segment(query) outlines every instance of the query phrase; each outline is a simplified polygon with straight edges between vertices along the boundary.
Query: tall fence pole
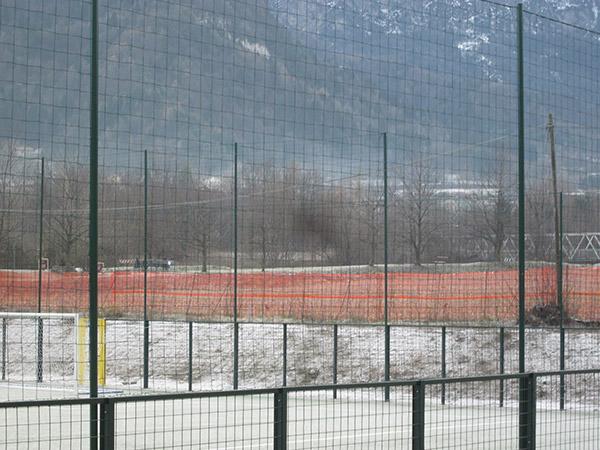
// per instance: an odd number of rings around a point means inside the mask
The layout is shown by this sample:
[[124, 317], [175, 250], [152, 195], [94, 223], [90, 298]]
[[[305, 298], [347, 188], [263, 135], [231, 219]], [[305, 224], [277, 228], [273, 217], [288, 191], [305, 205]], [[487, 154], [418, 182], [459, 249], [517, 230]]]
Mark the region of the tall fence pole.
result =
[[[556, 302], [559, 309], [560, 345], [559, 360], [560, 370], [563, 371], [565, 367], [564, 354], [564, 317], [563, 294], [563, 248], [562, 244], [563, 208], [563, 194], [558, 192], [557, 168], [555, 142], [555, 129], [551, 112], [548, 116], [548, 123], [547, 127], [550, 146], [550, 153], [552, 173], [554, 212], [555, 251], [556, 279]], [[564, 410], [564, 375], [560, 374], [560, 409]]]
[[[388, 247], [388, 160], [387, 137], [387, 133], [383, 132], [383, 191], [384, 213], [384, 320], [385, 334], [384, 381], [390, 381], [390, 336], [389, 315], [388, 292], [388, 266], [389, 262]], [[386, 385], [385, 392], [385, 401], [389, 401], [390, 395], [390, 389]]]
[[[560, 314], [560, 371], [565, 371], [565, 339], [564, 316], [563, 282], [563, 192], [560, 192], [559, 197], [559, 240], [560, 242], [558, 256], [559, 263], [557, 267], [558, 272], [557, 277], [557, 283], [558, 303]], [[565, 379], [564, 374], [560, 374], [560, 409], [564, 411], [565, 395]]]
[[[93, 398], [98, 396], [98, 344], [97, 340], [98, 314], [98, 269], [97, 265], [98, 261], [98, 76], [99, 72], [98, 61], [98, 0], [92, 0], [91, 17], [91, 57], [90, 88], [90, 152], [89, 195], [89, 319], [89, 380], [90, 386], [89, 395]], [[90, 407], [90, 450], [98, 449], [98, 406], [93, 403]]]
[[234, 331], [233, 354], [233, 389], [238, 389], [238, 381], [239, 363], [238, 359], [239, 353], [239, 335], [238, 312], [238, 295], [237, 291], [238, 283], [238, 145], [236, 141], [234, 145], [234, 167], [233, 212], [233, 236], [234, 252], [233, 271], [233, 313]]
[[524, 166], [525, 162], [524, 157], [525, 150], [524, 101], [524, 66], [523, 43], [523, 8], [520, 2], [517, 7], [517, 29], [518, 63], [518, 280], [519, 314], [519, 373], [525, 373], [525, 255], [525, 181]]
[[[525, 125], [524, 96], [524, 79], [523, 6], [521, 2], [517, 6], [517, 61], [518, 83], [518, 235], [518, 279], [519, 301], [519, 373], [525, 373], [525, 258], [525, 160]], [[529, 449], [529, 418], [528, 387], [527, 378], [521, 377], [519, 381], [519, 448]]]
[[[37, 298], [37, 310], [38, 314], [41, 313], [42, 307], [42, 269], [43, 247], [43, 226], [44, 204], [44, 189], [45, 167], [45, 160], [43, 156], [41, 160], [40, 197], [39, 213], [38, 258], [38, 275]], [[41, 317], [38, 317], [37, 344], [37, 382], [43, 382], [43, 362], [44, 358], [43, 347], [43, 321]]]
[[149, 379], [149, 326], [147, 304], [147, 288], [148, 266], [148, 167], [147, 150], [144, 150], [144, 201], [143, 250], [144, 254], [143, 265], [143, 387], [147, 390]]

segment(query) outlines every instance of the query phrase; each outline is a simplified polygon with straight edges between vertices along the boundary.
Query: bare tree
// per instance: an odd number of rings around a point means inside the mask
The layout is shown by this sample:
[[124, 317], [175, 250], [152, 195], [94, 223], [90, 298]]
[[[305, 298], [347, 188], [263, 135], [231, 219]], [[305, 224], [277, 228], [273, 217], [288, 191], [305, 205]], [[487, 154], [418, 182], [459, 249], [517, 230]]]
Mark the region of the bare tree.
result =
[[279, 264], [288, 259], [291, 250], [289, 240], [291, 236], [285, 233], [284, 222], [291, 219], [285, 217], [288, 209], [284, 200], [287, 196], [294, 195], [294, 176], [289, 176], [292, 181], [291, 185], [286, 185], [286, 170], [277, 170], [270, 162], [266, 162], [260, 166], [254, 166], [246, 169], [243, 186], [243, 206], [242, 210], [244, 238], [248, 244], [248, 251], [253, 262], [258, 254], [258, 264], [262, 271], [271, 266]]
[[2, 155], [0, 158], [0, 259], [6, 261], [10, 252], [10, 244], [12, 235], [16, 228], [18, 223], [13, 216], [17, 198], [16, 187], [21, 183], [14, 183], [15, 147], [12, 143], [3, 142], [2, 147]]
[[284, 264], [294, 264], [299, 260], [314, 259], [323, 241], [328, 242], [331, 238], [327, 232], [330, 218], [324, 216], [323, 203], [324, 188], [321, 178], [312, 171], [292, 167], [277, 169], [268, 163], [253, 172], [244, 185], [244, 201], [247, 206], [242, 210], [246, 219], [244, 229], [250, 252], [259, 255], [259, 265], [263, 271], [267, 266], [278, 266]]
[[174, 215], [176, 232], [175, 238], [181, 245], [181, 253], [189, 260], [189, 250], [199, 253], [202, 272], [207, 272], [210, 264], [211, 253], [220, 243], [223, 227], [221, 216], [223, 208], [222, 201], [228, 195], [218, 186], [211, 185], [209, 178], [193, 177], [189, 170], [177, 181], [180, 186], [176, 193], [184, 194], [184, 197], [170, 199], [168, 201], [182, 203], [182, 207], [177, 209]]
[[421, 158], [418, 162], [410, 168], [409, 173], [402, 178], [402, 190], [396, 198], [401, 212], [404, 229], [402, 240], [406, 242], [411, 248], [415, 265], [421, 265], [426, 251], [430, 246], [434, 237], [440, 225], [435, 215], [438, 204], [434, 182], [435, 178], [433, 172]]
[[357, 249], [354, 241], [357, 237], [357, 233], [355, 233], [356, 209], [352, 196], [343, 187], [339, 187], [334, 194], [334, 199], [332, 204], [337, 204], [336, 210], [337, 214], [335, 218], [337, 232], [335, 234], [335, 238], [338, 261], [342, 264], [347, 265], [351, 265], [355, 260], [355, 254]]
[[527, 227], [529, 236], [534, 247], [534, 258], [537, 260], [545, 260], [551, 256], [550, 252], [553, 239], [552, 234], [552, 226], [554, 207], [552, 201], [552, 187], [549, 181], [546, 180], [528, 189], [526, 198], [527, 210]]
[[358, 229], [357, 231], [361, 241], [367, 248], [368, 258], [368, 265], [373, 266], [376, 264], [378, 251], [380, 251], [382, 246], [383, 222], [383, 207], [384, 205], [382, 189], [377, 189], [374, 193], [370, 186], [364, 187], [362, 184], [358, 183], [355, 193], [358, 202], [356, 210], [359, 217]]
[[65, 164], [54, 171], [49, 181], [50, 196], [49, 200], [50, 206], [48, 226], [48, 243], [50, 257], [62, 266], [71, 266], [85, 264], [86, 258], [86, 252], [82, 245], [88, 232], [87, 211], [87, 172], [82, 166]]
[[492, 247], [495, 261], [502, 261], [502, 252], [504, 243], [508, 235], [515, 209], [515, 203], [509, 192], [503, 164], [500, 164], [488, 177], [484, 183], [483, 188], [470, 195], [465, 223], [471, 238], [480, 239], [486, 242]]

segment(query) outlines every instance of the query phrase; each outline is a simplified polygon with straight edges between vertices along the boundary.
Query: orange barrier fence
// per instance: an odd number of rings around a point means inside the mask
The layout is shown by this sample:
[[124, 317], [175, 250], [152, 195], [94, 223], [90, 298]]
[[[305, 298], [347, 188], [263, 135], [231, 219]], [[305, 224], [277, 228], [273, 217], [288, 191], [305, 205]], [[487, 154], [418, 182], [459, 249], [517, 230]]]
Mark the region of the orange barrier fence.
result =
[[[241, 320], [267, 320], [288, 319], [302, 321], [358, 321], [379, 322], [383, 320], [384, 274], [333, 274], [286, 272], [261, 273], [239, 273], [238, 278], [238, 314]], [[518, 307], [517, 270], [501, 270], [488, 272], [434, 273], [389, 273], [389, 316], [391, 321], [516, 321]], [[148, 274], [147, 293], [148, 309], [151, 318], [227, 319], [232, 317], [233, 303], [233, 274], [219, 274], [152, 272]], [[99, 304], [103, 316], [141, 316], [143, 309], [143, 272], [122, 271], [99, 274]], [[600, 321], [600, 267], [565, 267], [564, 295], [567, 312], [571, 317], [588, 321]], [[60, 312], [86, 312], [88, 303], [88, 279], [87, 274], [43, 272], [41, 294], [43, 311]], [[35, 311], [37, 307], [38, 289], [37, 271], [0, 271], [0, 309], [15, 311]], [[555, 279], [553, 267], [528, 269], [526, 273], [527, 309], [540, 302], [549, 303], [555, 298]]]

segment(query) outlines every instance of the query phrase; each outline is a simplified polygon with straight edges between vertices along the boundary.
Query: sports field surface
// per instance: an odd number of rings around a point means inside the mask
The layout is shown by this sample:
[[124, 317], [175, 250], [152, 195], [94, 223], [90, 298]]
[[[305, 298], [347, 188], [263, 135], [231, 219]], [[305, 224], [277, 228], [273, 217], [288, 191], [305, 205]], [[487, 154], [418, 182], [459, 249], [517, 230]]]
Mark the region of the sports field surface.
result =
[[[245, 449], [273, 449], [274, 429], [273, 396], [269, 395], [238, 396], [190, 399], [124, 402], [115, 404], [115, 449], [172, 449], [176, 448]], [[409, 390], [392, 391], [392, 399], [388, 404], [375, 392], [352, 393], [348, 398], [331, 399], [331, 392], [289, 394], [287, 405], [287, 448], [412, 449], [412, 409]], [[440, 405], [439, 401], [427, 400], [425, 404], [425, 449], [517, 449], [519, 418], [517, 404], [508, 404], [501, 408], [482, 401], [463, 399], [460, 404]], [[32, 409], [24, 408], [0, 408], [0, 448], [20, 449], [65, 448], [76, 449], [89, 447], [89, 405], [64, 405]], [[600, 411], [580, 407], [559, 411], [556, 405], [549, 403], [537, 407], [537, 448], [590, 448], [577, 445], [596, 442], [600, 439]]]

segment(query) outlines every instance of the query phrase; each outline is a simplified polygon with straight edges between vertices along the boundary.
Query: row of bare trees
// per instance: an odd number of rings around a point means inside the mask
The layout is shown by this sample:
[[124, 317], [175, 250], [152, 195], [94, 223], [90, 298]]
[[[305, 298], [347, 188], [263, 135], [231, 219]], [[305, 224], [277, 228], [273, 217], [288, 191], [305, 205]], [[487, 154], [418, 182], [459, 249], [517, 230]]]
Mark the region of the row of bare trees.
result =
[[[297, 265], [375, 265], [383, 262], [383, 193], [379, 182], [364, 178], [350, 181], [325, 179], [322, 174], [294, 167], [282, 169], [271, 164], [240, 167], [238, 198], [238, 244], [241, 267], [260, 270]], [[473, 186], [443, 189], [439, 182], [441, 175], [419, 160], [403, 171], [392, 173], [388, 196], [389, 254], [391, 263], [421, 264], [438, 260], [457, 261], [503, 260], [503, 246], [508, 236], [516, 232], [516, 200], [513, 186], [502, 168], [497, 168]], [[149, 257], [174, 259], [178, 265], [195, 266], [196, 270], [207, 271], [231, 266], [233, 244], [233, 185], [231, 176], [203, 175], [190, 168], [176, 171], [151, 170], [148, 179], [147, 237]], [[87, 167], [77, 164], [49, 163], [44, 182], [43, 253], [55, 268], [85, 267], [87, 259], [88, 205]], [[41, 184], [35, 162], [24, 163], [6, 151], [0, 160], [0, 268], [32, 268], [37, 266], [39, 219]], [[108, 266], [132, 265], [132, 261], [142, 257], [144, 240], [144, 209], [143, 170], [132, 173], [104, 172], [101, 177], [100, 202], [100, 256]], [[553, 199], [545, 183], [530, 187], [527, 196], [528, 232], [535, 244], [533, 258], [550, 259], [548, 240], [552, 232]], [[572, 231], [589, 231], [595, 227], [596, 216], [584, 212], [599, 205], [598, 195], [589, 193], [576, 199], [582, 212], [570, 215]]]

